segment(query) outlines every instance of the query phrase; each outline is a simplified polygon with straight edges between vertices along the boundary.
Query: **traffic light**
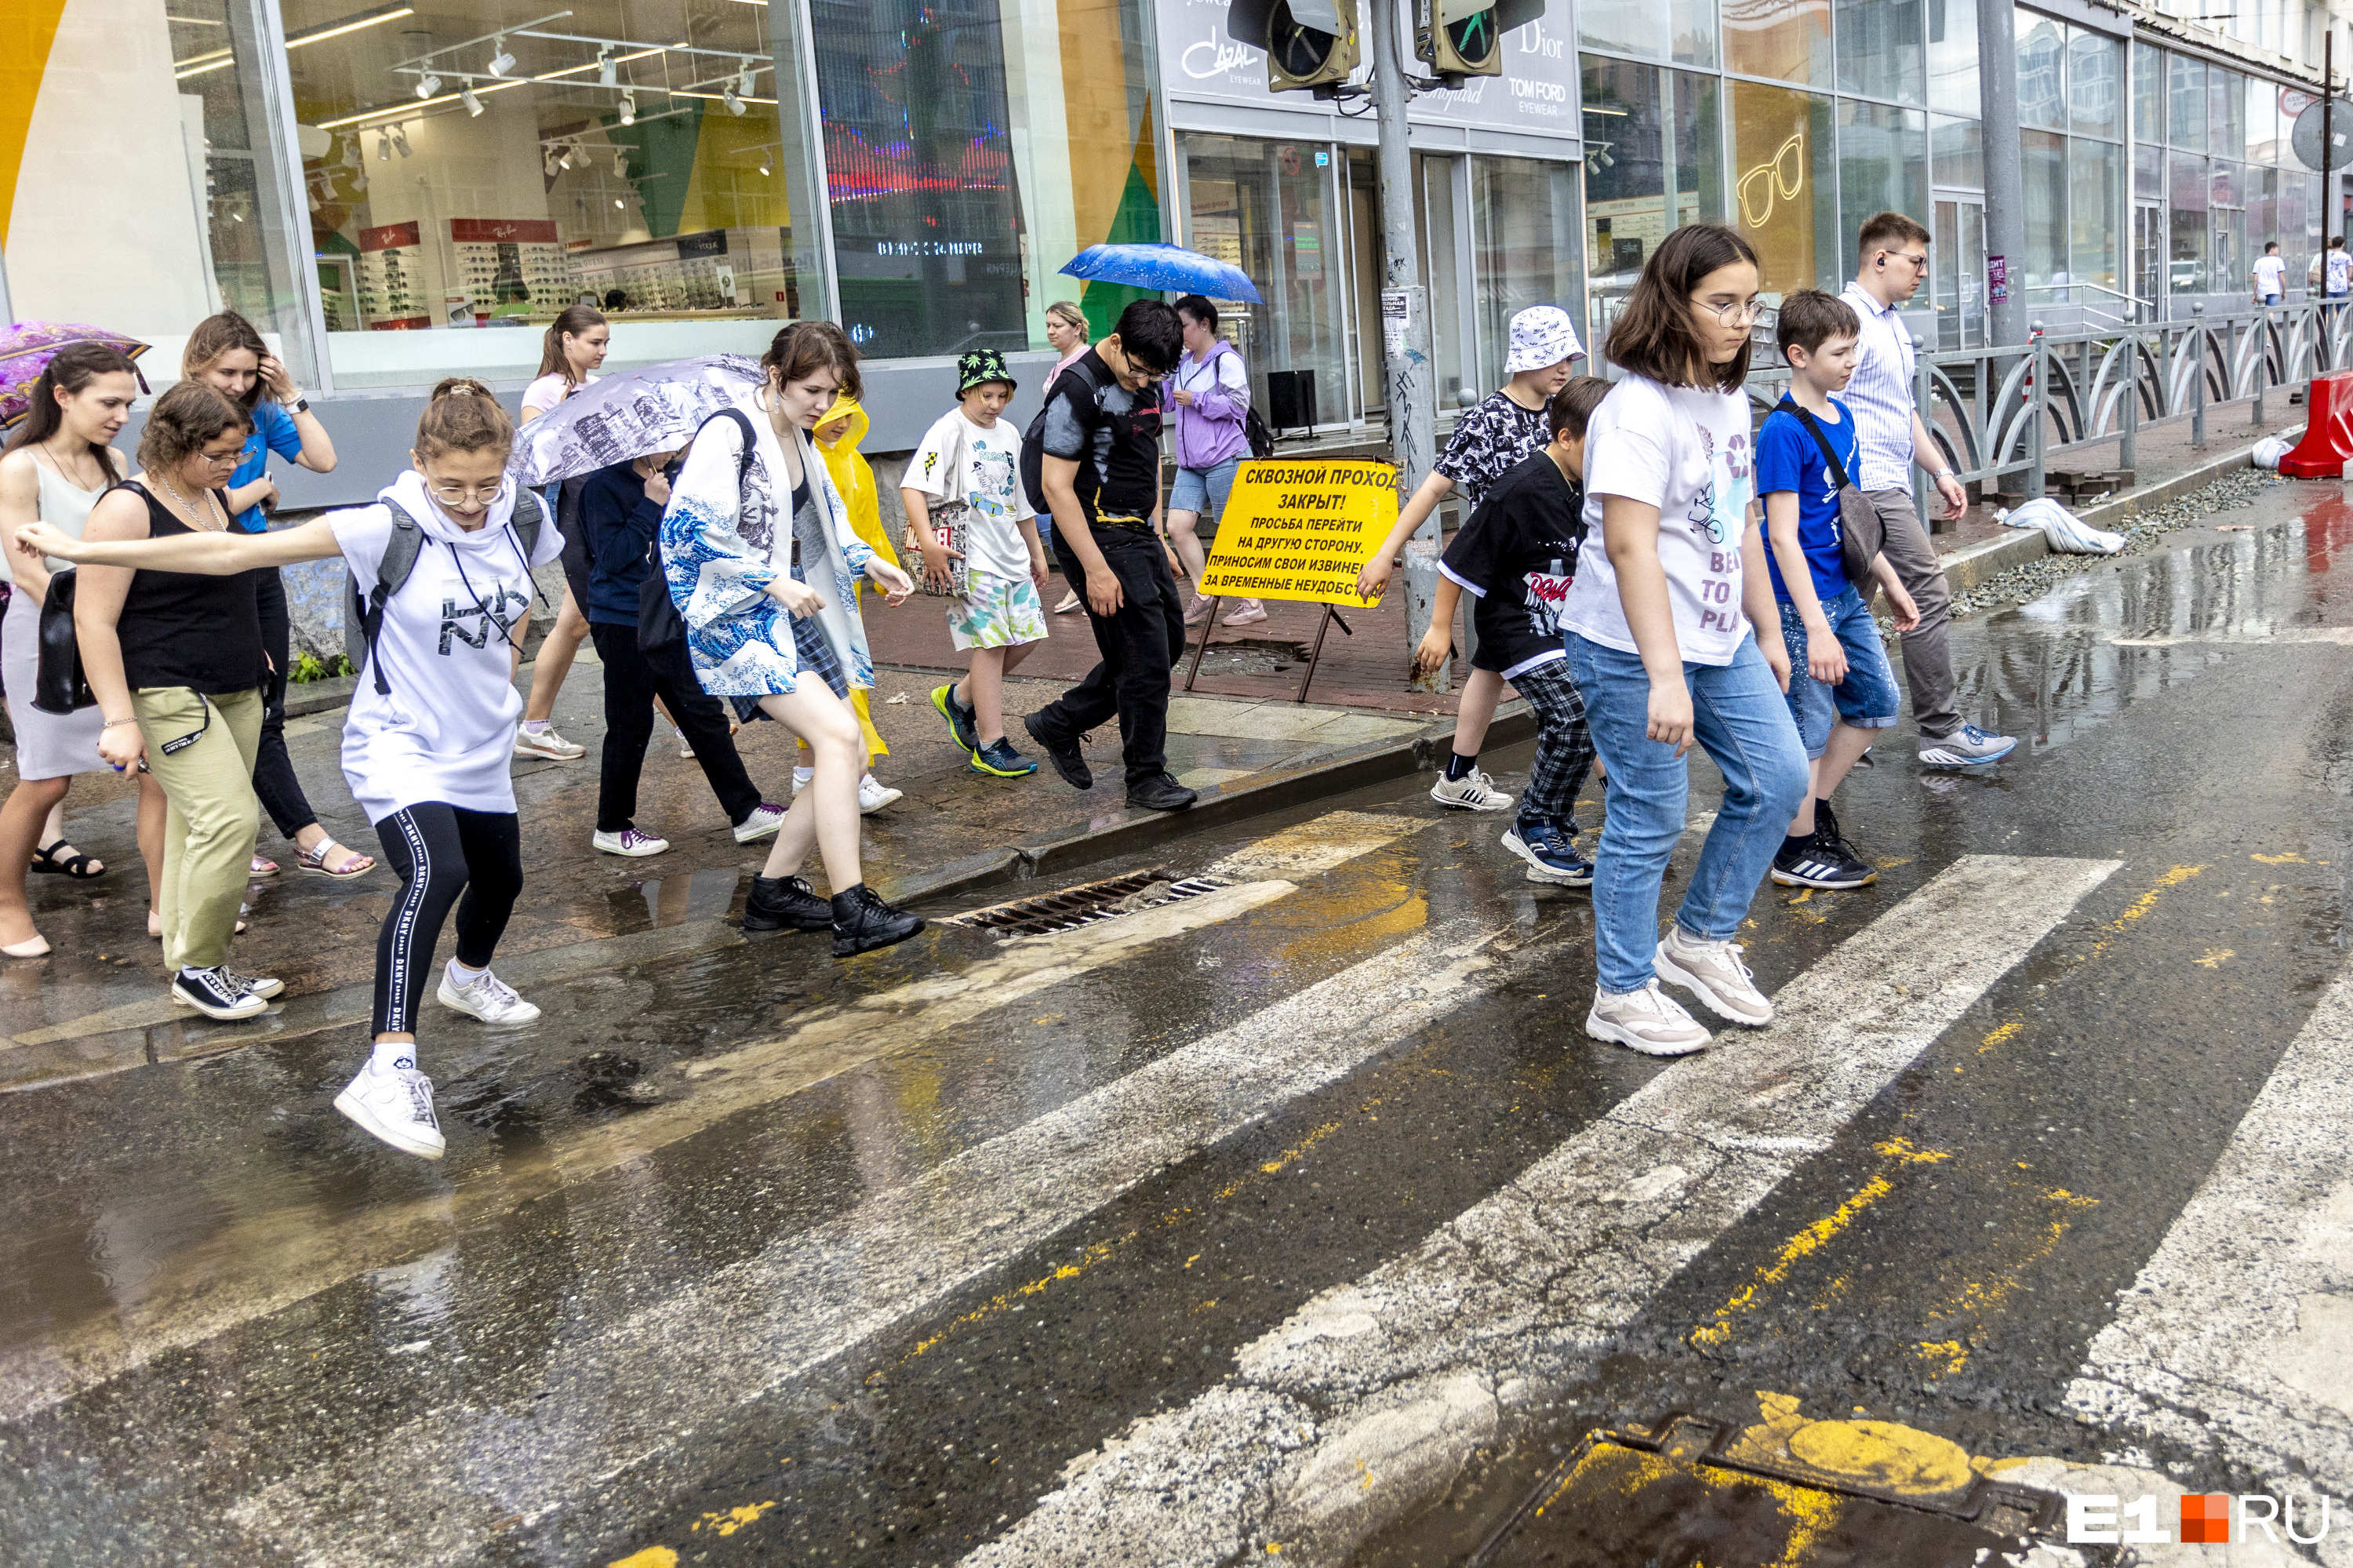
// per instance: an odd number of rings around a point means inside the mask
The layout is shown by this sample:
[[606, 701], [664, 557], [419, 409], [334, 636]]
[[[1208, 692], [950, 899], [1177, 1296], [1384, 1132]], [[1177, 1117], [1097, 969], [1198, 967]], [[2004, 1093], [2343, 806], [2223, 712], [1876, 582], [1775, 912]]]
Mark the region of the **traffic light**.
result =
[[1228, 32], [1238, 42], [1267, 52], [1270, 90], [1312, 90], [1325, 98], [1356, 69], [1360, 58], [1356, 0], [1234, 0], [1229, 11]]
[[1458, 86], [1467, 77], [1501, 75], [1501, 43], [1502, 35], [1542, 17], [1546, 0], [1416, 0], [1415, 54], [1448, 86]]

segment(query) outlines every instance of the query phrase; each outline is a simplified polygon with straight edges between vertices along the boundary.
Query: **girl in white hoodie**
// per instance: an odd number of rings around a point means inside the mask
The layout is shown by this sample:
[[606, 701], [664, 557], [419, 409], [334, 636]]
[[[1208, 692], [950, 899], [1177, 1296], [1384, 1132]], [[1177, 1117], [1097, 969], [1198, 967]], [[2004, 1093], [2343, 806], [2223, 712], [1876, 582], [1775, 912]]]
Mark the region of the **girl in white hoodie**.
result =
[[372, 1056], [334, 1102], [338, 1111], [396, 1150], [436, 1160], [444, 1150], [428, 1078], [417, 1067], [414, 1026], [435, 942], [454, 904], [459, 942], [436, 993], [440, 1004], [494, 1024], [530, 1023], [540, 1012], [491, 974], [488, 964], [522, 885], [518, 820], [511, 774], [512, 747], [523, 703], [512, 685], [513, 660], [528, 620], [533, 567], [557, 557], [564, 543], [551, 518], [543, 517], [528, 547], [515, 524], [517, 506], [535, 507], [505, 475], [514, 428], [487, 387], [454, 377], [438, 384], [419, 422], [410, 471], [384, 490], [375, 504], [335, 512], [286, 532], [190, 534], [103, 543], [77, 540], [43, 523], [19, 529], [16, 548], [88, 563], [215, 576], [341, 556], [351, 566], [364, 598], [375, 588], [396, 526], [409, 522], [423, 535], [407, 577], [385, 600], [382, 620], [343, 729], [342, 762], [352, 795], [367, 812], [403, 887], [379, 934]]

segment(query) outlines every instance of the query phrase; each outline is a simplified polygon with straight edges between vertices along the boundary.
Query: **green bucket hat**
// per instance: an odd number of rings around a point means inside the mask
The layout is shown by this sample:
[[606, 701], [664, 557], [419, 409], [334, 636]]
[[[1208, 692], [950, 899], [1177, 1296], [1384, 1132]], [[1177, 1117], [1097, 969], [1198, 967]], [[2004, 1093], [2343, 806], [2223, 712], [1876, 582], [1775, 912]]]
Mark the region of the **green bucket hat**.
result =
[[958, 376], [956, 396], [961, 398], [976, 387], [990, 382], [1001, 382], [1012, 388], [1018, 385], [1009, 369], [1003, 352], [997, 349], [978, 349], [961, 355], [957, 363]]

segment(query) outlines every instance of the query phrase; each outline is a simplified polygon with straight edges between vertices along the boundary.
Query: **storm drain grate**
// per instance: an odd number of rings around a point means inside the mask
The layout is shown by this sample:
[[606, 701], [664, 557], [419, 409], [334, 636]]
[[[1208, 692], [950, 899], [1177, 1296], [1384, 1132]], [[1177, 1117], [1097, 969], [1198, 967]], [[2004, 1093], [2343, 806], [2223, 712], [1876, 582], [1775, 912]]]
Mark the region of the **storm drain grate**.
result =
[[1187, 876], [1166, 867], [1155, 868], [978, 909], [939, 922], [945, 926], [985, 930], [1002, 936], [1050, 934], [1199, 895], [1229, 885], [1224, 879], [1211, 876]]

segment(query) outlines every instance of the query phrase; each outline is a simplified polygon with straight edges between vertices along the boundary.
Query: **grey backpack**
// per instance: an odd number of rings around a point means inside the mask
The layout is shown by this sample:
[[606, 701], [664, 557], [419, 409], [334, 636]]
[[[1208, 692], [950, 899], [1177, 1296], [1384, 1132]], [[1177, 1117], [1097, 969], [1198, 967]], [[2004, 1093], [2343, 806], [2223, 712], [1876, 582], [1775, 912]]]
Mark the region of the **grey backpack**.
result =
[[[344, 621], [344, 652], [355, 676], [369, 667], [383, 621], [385, 603], [409, 578], [427, 537], [415, 519], [396, 503], [385, 502], [393, 524], [384, 555], [378, 563], [375, 586], [364, 596], [355, 572], [348, 570]], [[536, 492], [522, 488], [508, 528], [528, 569], [545, 518], [544, 503]], [[373, 674], [377, 694], [388, 695], [391, 688], [379, 665]]]

